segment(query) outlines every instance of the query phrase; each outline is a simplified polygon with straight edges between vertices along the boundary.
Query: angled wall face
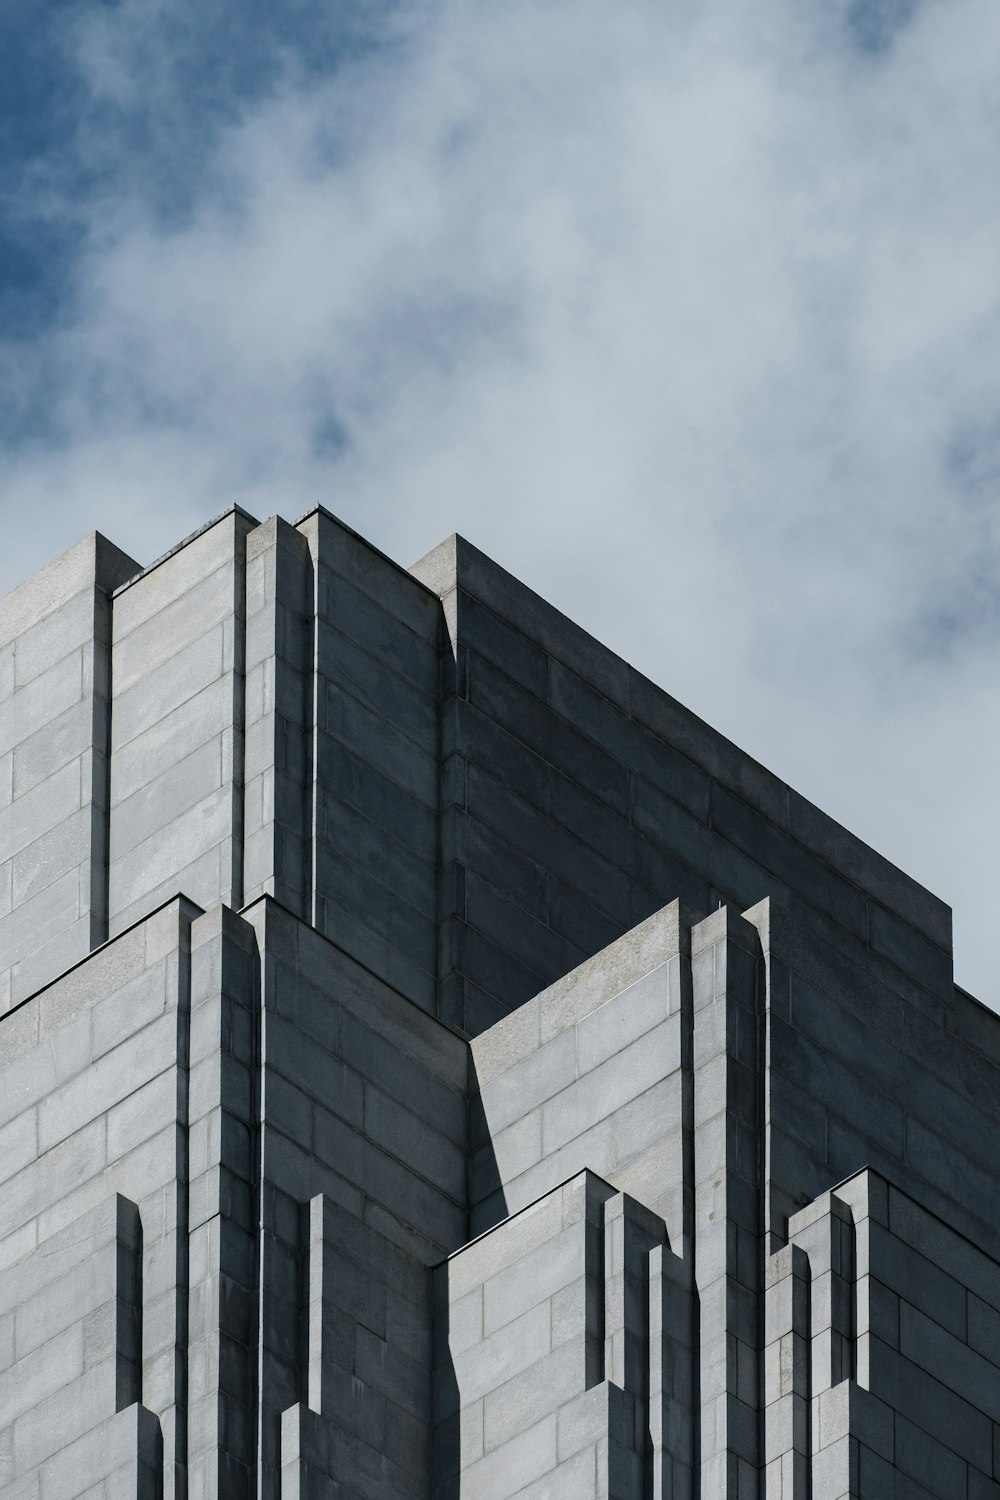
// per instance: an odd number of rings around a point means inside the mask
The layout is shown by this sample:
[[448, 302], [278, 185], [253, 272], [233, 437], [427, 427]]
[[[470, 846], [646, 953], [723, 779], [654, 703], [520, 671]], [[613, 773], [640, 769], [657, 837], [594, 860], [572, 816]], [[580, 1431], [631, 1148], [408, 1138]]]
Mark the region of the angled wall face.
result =
[[863, 956], [852, 944], [832, 939], [805, 905], [768, 903], [745, 914], [758, 930], [762, 952], [763, 1058], [767, 1084], [765, 1232], [782, 1240], [786, 1218], [805, 1202], [868, 1164], [876, 1168], [995, 1256], [1000, 1256], [1000, 1195], [995, 1168], [1000, 1150], [1000, 1022], [959, 991], [947, 1006], [916, 984], [902, 982], [893, 965]]
[[1000, 1497], [1000, 1187], [1000, 1021], [951, 985], [949, 911], [457, 537], [407, 573], [321, 510], [294, 526], [232, 510], [146, 571], [93, 537], [0, 604], [0, 903], [0, 1492], [5, 1500], [139, 1499], [315, 1500], [818, 1500]]
[[475, 1034], [674, 898], [703, 913], [727, 902], [741, 911], [769, 895], [781, 904], [793, 894], [835, 928], [939, 998], [951, 995], [951, 911], [458, 536], [415, 565], [413, 572], [442, 597], [454, 659], [443, 702], [442, 860], [447, 885], [457, 893], [444, 913], [441, 1000], [443, 1017]]
[[115, 935], [180, 888], [203, 907], [221, 900], [234, 907], [242, 906], [242, 837], [245, 646], [246, 535], [253, 523], [235, 510], [128, 584], [113, 600], [110, 810], [110, 931]]
[[586, 1168], [643, 1201], [667, 1223], [672, 1244], [680, 1245], [692, 1229], [685, 1219], [691, 1205], [684, 1197], [684, 1122], [690, 1123], [692, 1109], [690, 939], [680, 904], [675, 902], [471, 1042], [472, 1078], [470, 1200], [470, 1230], [480, 1233]]

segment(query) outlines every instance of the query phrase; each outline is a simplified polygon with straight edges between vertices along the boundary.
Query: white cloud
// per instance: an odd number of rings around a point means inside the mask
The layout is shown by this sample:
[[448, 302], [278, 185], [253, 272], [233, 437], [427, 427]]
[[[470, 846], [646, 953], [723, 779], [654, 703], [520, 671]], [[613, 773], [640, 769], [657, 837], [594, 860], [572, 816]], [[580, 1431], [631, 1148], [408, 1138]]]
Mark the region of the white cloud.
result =
[[[1000, 623], [997, 475], [1000, 470], [1000, 115], [994, 79], [1000, 12], [985, 0], [931, 1], [865, 32], [858, 7], [573, 1], [485, 6], [454, 2], [395, 11], [380, 44], [325, 75], [303, 69], [289, 48], [267, 89], [229, 99], [171, 216], [120, 140], [105, 141], [116, 189], [64, 207], [89, 225], [69, 317], [26, 350], [4, 351], [1, 383], [48, 425], [8, 443], [3, 510], [10, 529], [9, 583], [94, 524], [147, 557], [235, 498], [256, 514], [296, 514], [318, 499], [403, 561], [459, 529], [956, 906], [958, 979], [997, 1002], [988, 916], [1000, 893], [990, 842]], [[93, 102], [80, 139], [147, 96], [189, 145], [195, 131], [171, 67], [169, 11], [137, 1], [84, 13], [71, 41]], [[44, 535], [18, 518], [51, 517]]]

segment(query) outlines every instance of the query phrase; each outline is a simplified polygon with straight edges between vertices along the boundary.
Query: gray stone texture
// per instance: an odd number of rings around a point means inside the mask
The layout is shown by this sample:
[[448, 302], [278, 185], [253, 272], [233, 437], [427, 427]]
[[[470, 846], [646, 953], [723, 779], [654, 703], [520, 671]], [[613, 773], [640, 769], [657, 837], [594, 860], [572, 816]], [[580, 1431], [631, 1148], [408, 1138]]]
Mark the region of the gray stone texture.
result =
[[97, 533], [91, 535], [0, 601], [0, 1012], [27, 997], [106, 938], [108, 929], [108, 833], [110, 593], [140, 567]]
[[232, 509], [145, 571], [94, 535], [0, 602], [0, 1495], [3, 1500], [291, 1500], [883, 1500], [1000, 1500], [1000, 1021], [952, 984], [949, 910], [457, 537], [406, 572], [321, 509], [294, 525]]
[[206, 908], [220, 900], [234, 907], [242, 906], [245, 657], [246, 653], [246, 535], [254, 523], [235, 509], [117, 591], [112, 607], [109, 910], [111, 934], [121, 931], [151, 906], [180, 889]]

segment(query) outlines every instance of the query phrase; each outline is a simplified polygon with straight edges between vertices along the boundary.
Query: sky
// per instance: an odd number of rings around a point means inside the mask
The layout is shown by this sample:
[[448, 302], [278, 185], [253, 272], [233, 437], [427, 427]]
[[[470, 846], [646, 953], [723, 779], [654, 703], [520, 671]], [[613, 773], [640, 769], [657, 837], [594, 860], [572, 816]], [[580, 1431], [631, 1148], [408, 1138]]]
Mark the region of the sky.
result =
[[954, 907], [957, 981], [1000, 1009], [994, 938], [999, 897], [996, 749], [1000, 724], [1000, 7], [992, 0], [479, 0], [169, 0], [4, 0], [0, 31], [0, 592], [96, 527], [145, 563], [236, 500], [259, 519], [324, 505], [406, 565], [458, 530]]

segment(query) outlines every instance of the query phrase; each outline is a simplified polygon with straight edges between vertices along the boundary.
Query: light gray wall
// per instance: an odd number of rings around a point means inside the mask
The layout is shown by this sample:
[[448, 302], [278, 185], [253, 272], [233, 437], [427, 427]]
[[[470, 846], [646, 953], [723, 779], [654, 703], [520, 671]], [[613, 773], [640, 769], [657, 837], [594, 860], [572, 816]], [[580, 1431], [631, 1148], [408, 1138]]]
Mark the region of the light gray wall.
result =
[[204, 907], [222, 900], [235, 907], [242, 905], [243, 715], [245, 631], [245, 538], [253, 523], [235, 508], [118, 592], [113, 601], [110, 814], [110, 930], [115, 934], [180, 889]]
[[[561, 1499], [679, 1493], [690, 1484], [690, 1451], [680, 1452], [664, 1412], [686, 1427], [688, 1451], [692, 1429], [690, 1406], [673, 1387], [669, 1365], [690, 1353], [690, 1297], [679, 1288], [672, 1261], [662, 1220], [591, 1172], [582, 1171], [450, 1257], [435, 1274], [434, 1494], [505, 1500], [515, 1496]], [[651, 1311], [666, 1331], [659, 1344], [653, 1337]]]
[[107, 936], [107, 861], [109, 645], [109, 593], [139, 566], [94, 533], [0, 601], [0, 1011], [21, 1000], [83, 956]]
[[471, 1230], [479, 1233], [586, 1167], [649, 1205], [669, 1226], [671, 1243], [679, 1246], [684, 1235], [683, 1144], [684, 1077], [681, 1066], [685, 1042], [684, 990], [688, 937], [677, 902], [540, 994], [471, 1043], [474, 1088], [470, 1117], [473, 1154], [470, 1170]]
[[[1, 1299], [13, 1324], [8, 1396], [0, 1395], [0, 1417], [8, 1480], [41, 1485], [43, 1494], [74, 1496], [74, 1443], [97, 1464], [103, 1426], [122, 1407], [140, 1400], [157, 1421], [169, 1478], [176, 1461], [179, 1423], [176, 1349], [184, 1341], [179, 1324], [186, 1296], [185, 1264], [177, 1228], [187, 1220], [187, 1138], [177, 1127], [184, 1120], [189, 938], [192, 907], [176, 899], [6, 1016], [0, 1036], [3, 1078], [0, 1099], [0, 1171], [4, 1177], [0, 1214]], [[115, 1298], [135, 1306], [134, 1275], [141, 1278], [141, 1362], [135, 1370], [134, 1330], [115, 1330]], [[116, 1242], [139, 1266], [116, 1263]], [[48, 1285], [57, 1276], [33, 1309], [28, 1293]], [[116, 1194], [133, 1207], [115, 1208]]]

